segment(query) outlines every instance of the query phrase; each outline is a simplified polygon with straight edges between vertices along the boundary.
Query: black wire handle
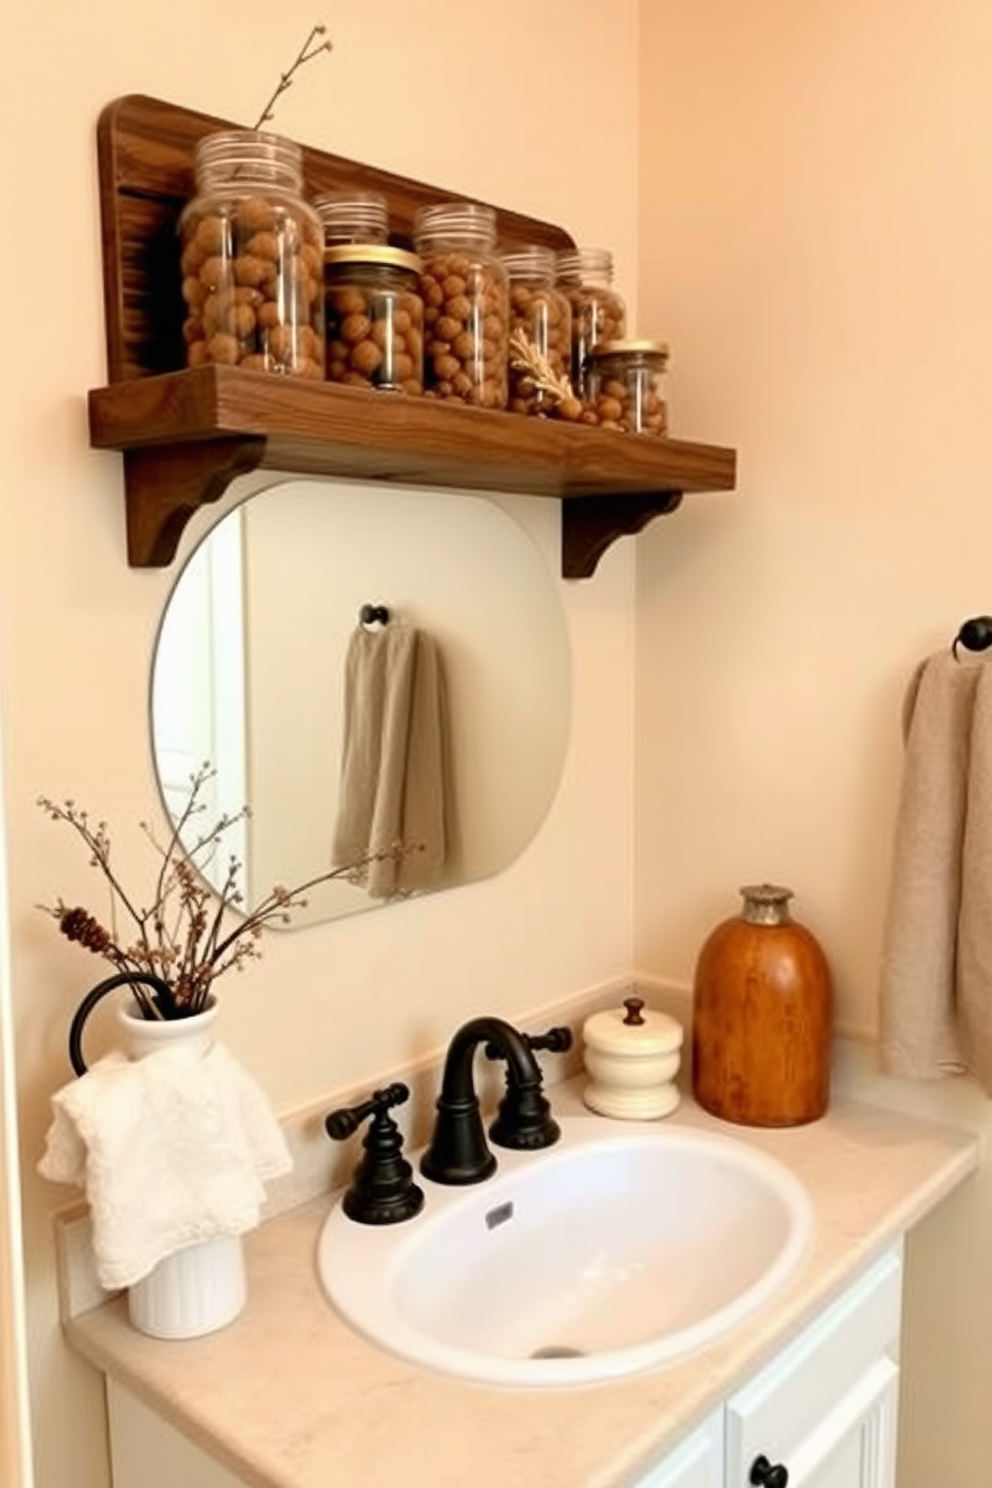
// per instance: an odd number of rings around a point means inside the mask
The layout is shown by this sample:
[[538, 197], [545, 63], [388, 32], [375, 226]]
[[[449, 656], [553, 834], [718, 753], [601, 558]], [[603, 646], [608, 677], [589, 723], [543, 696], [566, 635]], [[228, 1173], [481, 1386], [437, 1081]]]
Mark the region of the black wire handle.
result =
[[81, 1076], [88, 1072], [82, 1049], [82, 1034], [85, 1023], [96, 1006], [108, 993], [126, 985], [142, 984], [151, 988], [164, 1009], [174, 1009], [175, 1001], [172, 988], [160, 978], [151, 973], [123, 972], [110, 977], [95, 986], [83, 999], [76, 1010], [70, 1026], [69, 1039], [69, 1052], [70, 1062], [76, 1075]]
[[962, 644], [968, 651], [979, 652], [984, 651], [992, 645], [992, 616], [978, 616], [966, 620], [960, 628], [952, 646], [953, 656], [958, 659], [958, 646]]
[[389, 623], [391, 616], [388, 606], [367, 603], [362, 605], [359, 614], [360, 623], [364, 626], [368, 626], [377, 623], [384, 625]]

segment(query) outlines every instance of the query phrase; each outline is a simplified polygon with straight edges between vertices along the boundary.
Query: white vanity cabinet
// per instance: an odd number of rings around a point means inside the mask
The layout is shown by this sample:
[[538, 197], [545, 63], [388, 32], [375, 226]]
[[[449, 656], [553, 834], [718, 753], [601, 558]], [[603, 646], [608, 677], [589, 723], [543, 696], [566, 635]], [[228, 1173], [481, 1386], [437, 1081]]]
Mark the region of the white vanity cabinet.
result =
[[724, 1488], [724, 1410], [718, 1409], [636, 1483], [633, 1488]]
[[723, 1407], [637, 1481], [633, 1488], [813, 1488], [895, 1488], [898, 1362], [902, 1280], [901, 1249], [888, 1250], [750, 1381], [734, 1392]]
[[[637, 1480], [630, 1488], [840, 1488], [895, 1488], [897, 1382], [902, 1279], [901, 1248], [885, 1251], [777, 1355]], [[246, 1488], [244, 1482], [159, 1417], [116, 1381], [107, 1379], [114, 1488]]]
[[726, 1408], [726, 1488], [765, 1483], [771, 1488], [785, 1488], [784, 1478], [754, 1470], [754, 1462], [763, 1456], [770, 1466], [788, 1470], [788, 1488], [895, 1488], [898, 1358], [902, 1279], [901, 1252], [888, 1251], [750, 1382], [731, 1396]]

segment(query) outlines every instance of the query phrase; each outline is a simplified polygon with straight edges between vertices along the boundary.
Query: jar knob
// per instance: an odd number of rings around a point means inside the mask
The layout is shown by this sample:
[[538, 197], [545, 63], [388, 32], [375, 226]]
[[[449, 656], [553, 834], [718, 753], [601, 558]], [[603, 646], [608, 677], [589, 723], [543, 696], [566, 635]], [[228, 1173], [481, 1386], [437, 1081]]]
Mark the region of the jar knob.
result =
[[641, 998], [632, 996], [624, 999], [623, 1005], [626, 1011], [626, 1015], [623, 1020], [624, 1026], [642, 1026], [646, 1020], [640, 1015], [645, 1003]]

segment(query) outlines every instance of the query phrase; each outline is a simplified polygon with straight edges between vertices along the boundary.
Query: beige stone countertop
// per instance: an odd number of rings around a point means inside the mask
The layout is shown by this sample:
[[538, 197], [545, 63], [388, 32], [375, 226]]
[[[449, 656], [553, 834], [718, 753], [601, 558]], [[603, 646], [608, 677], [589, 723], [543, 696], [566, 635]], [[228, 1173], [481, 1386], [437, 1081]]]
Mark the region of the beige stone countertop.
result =
[[[325, 1300], [314, 1266], [318, 1233], [336, 1195], [305, 1203], [267, 1222], [246, 1238], [250, 1300], [240, 1319], [214, 1336], [179, 1342], [154, 1341], [131, 1328], [124, 1299], [119, 1297], [65, 1323], [72, 1346], [254, 1488], [331, 1488], [334, 1484], [361, 1483], [363, 1488], [502, 1488], [518, 1482], [533, 1488], [624, 1488], [783, 1344], [873, 1256], [899, 1237], [973, 1171], [979, 1162], [979, 1143], [971, 1133], [836, 1099], [823, 1120], [777, 1131], [728, 1126], [708, 1116], [687, 1099], [668, 1122], [723, 1131], [780, 1159], [804, 1182], [814, 1205], [814, 1230], [807, 1256], [784, 1290], [720, 1340], [705, 1349], [646, 1374], [590, 1388], [528, 1391], [490, 1388], [428, 1373], [394, 1358], [355, 1334]], [[584, 1113], [575, 1080], [550, 1091], [556, 1111]]]

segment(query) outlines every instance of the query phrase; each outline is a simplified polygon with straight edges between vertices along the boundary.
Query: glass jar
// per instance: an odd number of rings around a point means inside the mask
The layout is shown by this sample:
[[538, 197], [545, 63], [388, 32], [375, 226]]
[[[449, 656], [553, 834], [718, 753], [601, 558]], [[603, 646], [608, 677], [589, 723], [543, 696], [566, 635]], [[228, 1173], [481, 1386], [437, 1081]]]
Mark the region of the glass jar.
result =
[[612, 287], [614, 269], [612, 254], [606, 249], [587, 247], [560, 251], [557, 255], [558, 283], [568, 299], [571, 310], [572, 357], [571, 375], [574, 388], [583, 398], [587, 393], [588, 359], [593, 349], [602, 342], [622, 339], [626, 333], [626, 307], [623, 299]]
[[[518, 250], [502, 252], [501, 257], [509, 277], [509, 326], [511, 338], [519, 331], [544, 361], [553, 377], [559, 381], [570, 378], [571, 356], [571, 314], [568, 300], [555, 286], [556, 262], [553, 249], [533, 245]], [[508, 407], [512, 412], [540, 415], [554, 411], [564, 400], [536, 384], [532, 372], [515, 358], [512, 343], [510, 350]]]
[[346, 244], [387, 244], [389, 235], [388, 204], [385, 196], [373, 191], [331, 191], [318, 194], [312, 198], [312, 204], [322, 223], [325, 245]]
[[423, 393], [423, 304], [419, 291], [421, 260], [410, 252], [378, 244], [335, 245], [325, 249], [325, 305], [327, 344], [326, 373], [328, 380], [342, 384], [419, 395]]
[[587, 401], [600, 427], [618, 429], [630, 433], [664, 436], [668, 428], [667, 403], [665, 386], [669, 349], [666, 343], [654, 340], [617, 340], [600, 344], [591, 353], [587, 383]]
[[495, 250], [497, 217], [493, 208], [475, 203], [455, 201], [424, 206], [417, 211], [414, 224], [414, 244], [423, 261], [421, 292], [424, 303], [425, 345], [425, 390], [429, 395], [491, 409], [505, 409], [507, 401], [509, 314], [507, 273]]
[[184, 209], [180, 218], [182, 293], [188, 310], [184, 328], [188, 366], [217, 363], [253, 370], [318, 379], [324, 377], [324, 337], [322, 272], [323, 230], [315, 212], [302, 196], [302, 155], [299, 146], [280, 137], [251, 130], [229, 130], [201, 137], [195, 152], [196, 196]]

